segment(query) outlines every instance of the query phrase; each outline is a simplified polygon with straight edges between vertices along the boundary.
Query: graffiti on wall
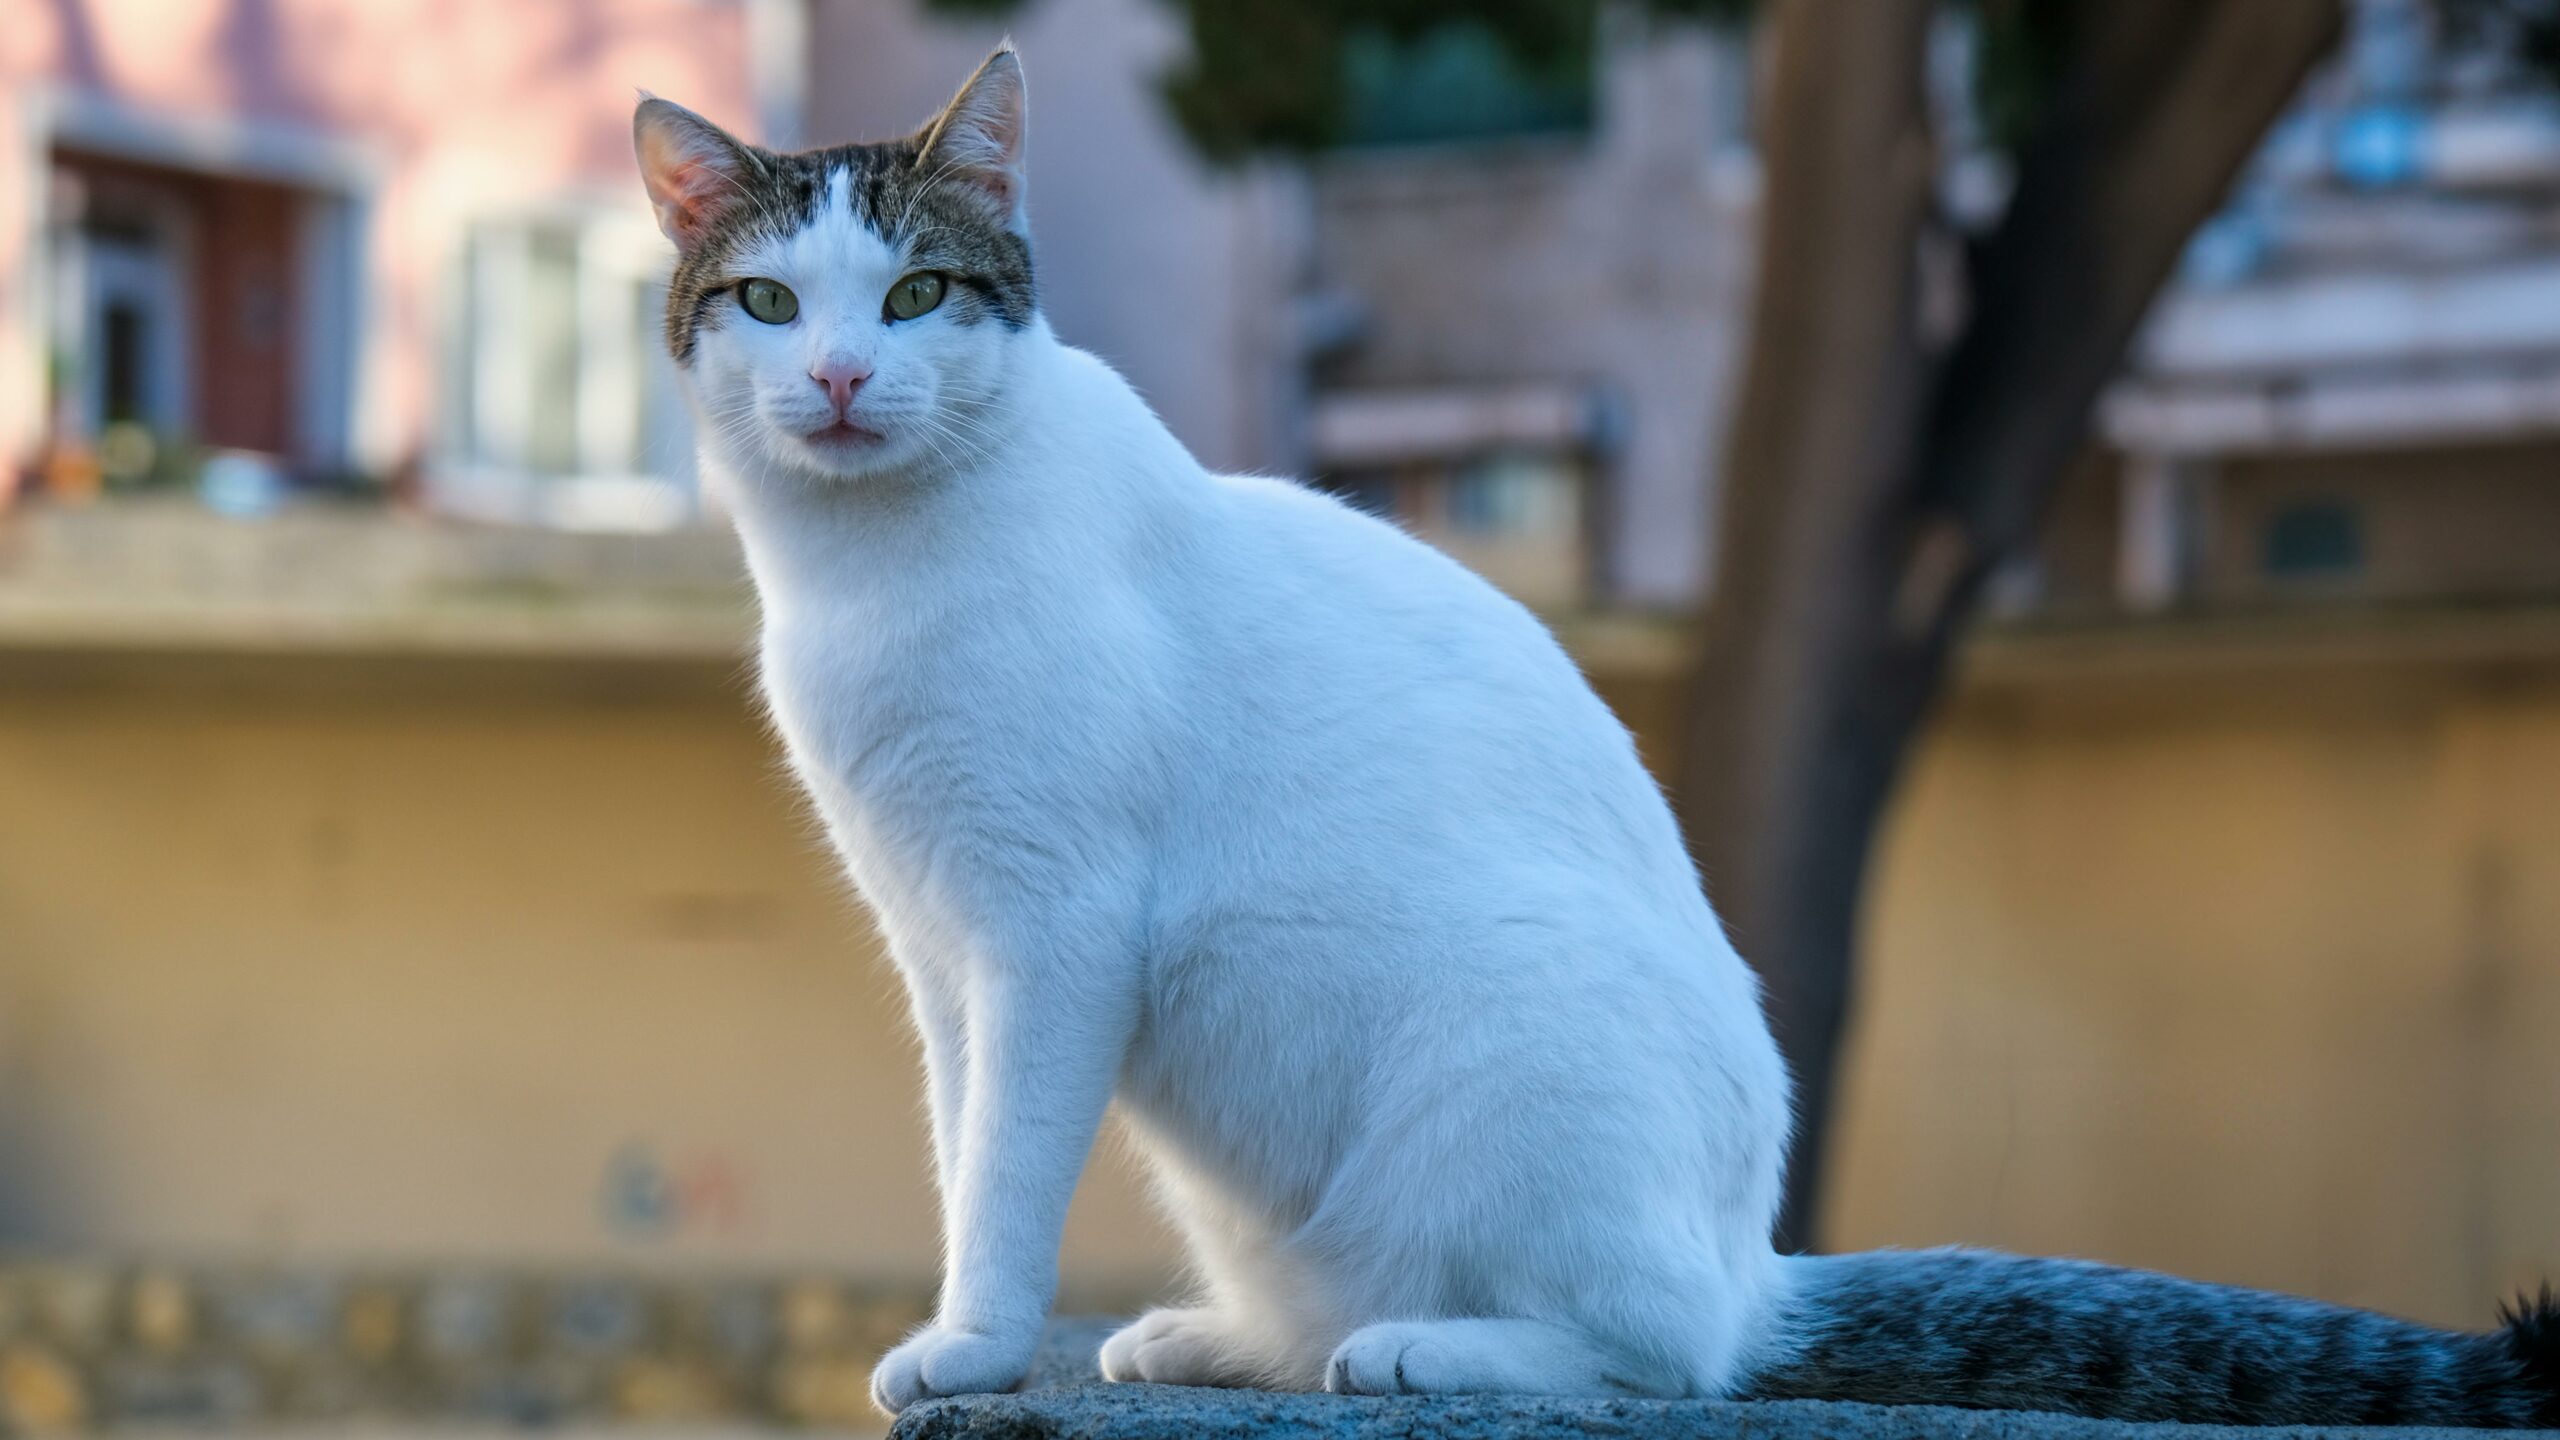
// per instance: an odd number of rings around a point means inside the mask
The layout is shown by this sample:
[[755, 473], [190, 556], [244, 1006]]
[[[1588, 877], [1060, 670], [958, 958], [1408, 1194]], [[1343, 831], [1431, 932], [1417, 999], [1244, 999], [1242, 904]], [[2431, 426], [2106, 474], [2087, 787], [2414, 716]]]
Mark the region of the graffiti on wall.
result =
[[745, 1233], [750, 1221], [750, 1193], [745, 1173], [726, 1152], [716, 1148], [691, 1148], [669, 1153], [644, 1140], [633, 1139], [616, 1148], [605, 1160], [599, 1187], [600, 1216], [607, 1229], [619, 1237], [641, 1240], [727, 1236]]

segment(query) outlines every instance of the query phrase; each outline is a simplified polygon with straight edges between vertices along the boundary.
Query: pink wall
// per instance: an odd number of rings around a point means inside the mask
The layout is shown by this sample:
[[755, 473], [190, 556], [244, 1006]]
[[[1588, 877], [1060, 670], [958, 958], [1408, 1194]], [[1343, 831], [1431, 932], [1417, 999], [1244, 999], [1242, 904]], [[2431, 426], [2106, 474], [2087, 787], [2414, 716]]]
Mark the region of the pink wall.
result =
[[377, 463], [407, 458], [427, 434], [442, 283], [464, 225], [477, 215], [566, 198], [641, 209], [626, 137], [635, 87], [667, 94], [743, 129], [754, 120], [746, 60], [747, 0], [0, 0], [0, 444], [12, 458], [29, 440], [40, 390], [41, 305], [29, 292], [30, 197], [40, 177], [29, 104], [38, 94], [78, 92], [184, 125], [246, 121], [360, 145], [376, 184], [366, 242], [364, 392], [356, 399], [359, 446]]

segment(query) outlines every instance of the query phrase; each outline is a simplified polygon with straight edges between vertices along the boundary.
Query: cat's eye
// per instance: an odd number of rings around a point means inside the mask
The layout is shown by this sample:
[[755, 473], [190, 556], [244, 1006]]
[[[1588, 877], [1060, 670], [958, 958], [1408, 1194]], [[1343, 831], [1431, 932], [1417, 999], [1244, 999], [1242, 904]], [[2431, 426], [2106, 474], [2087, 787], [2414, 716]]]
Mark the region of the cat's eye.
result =
[[891, 320], [907, 320], [916, 318], [937, 308], [944, 298], [946, 286], [945, 277], [938, 272], [924, 271], [910, 274], [897, 281], [885, 299], [885, 312]]
[[750, 278], [739, 285], [740, 303], [751, 316], [766, 324], [779, 325], [791, 321], [798, 313], [797, 297], [789, 288], [776, 281], [765, 278]]

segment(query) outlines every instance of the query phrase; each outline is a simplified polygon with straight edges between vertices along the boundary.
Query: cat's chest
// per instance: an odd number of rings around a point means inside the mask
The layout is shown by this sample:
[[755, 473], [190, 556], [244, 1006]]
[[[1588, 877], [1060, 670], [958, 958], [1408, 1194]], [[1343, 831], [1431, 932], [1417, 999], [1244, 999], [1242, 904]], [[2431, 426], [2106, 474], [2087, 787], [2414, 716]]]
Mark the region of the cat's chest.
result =
[[[799, 777], [832, 823], [870, 827], [897, 820], [905, 809], [945, 809], [956, 797], [949, 793], [964, 772], [983, 775], [988, 740], [975, 718], [1000, 701], [990, 686], [969, 684], [975, 666], [927, 663], [917, 657], [918, 644], [885, 642], [851, 623], [807, 630], [771, 629], [764, 638], [761, 660], [763, 690]], [[947, 658], [963, 647], [947, 640], [941, 648]]]
[[1053, 649], [1029, 644], [1018, 627], [952, 625], [885, 632], [847, 618], [823, 626], [768, 628], [762, 648], [762, 685], [797, 776], [816, 805], [857, 883], [876, 905], [968, 884], [975, 872], [1017, 863], [1025, 849], [1039, 850], [1037, 829], [1089, 809], [1090, 793], [1112, 767], [1098, 761], [1087, 718], [1092, 707], [1060, 672]]

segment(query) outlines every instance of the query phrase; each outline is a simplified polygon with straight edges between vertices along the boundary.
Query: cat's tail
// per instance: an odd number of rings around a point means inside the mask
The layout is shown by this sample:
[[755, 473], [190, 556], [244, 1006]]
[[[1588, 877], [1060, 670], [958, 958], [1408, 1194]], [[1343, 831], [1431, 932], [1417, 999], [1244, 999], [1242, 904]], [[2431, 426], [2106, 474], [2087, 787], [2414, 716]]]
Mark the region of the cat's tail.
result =
[[1742, 1392], [1744, 1399], [1803, 1398], [2033, 1410], [2121, 1420], [2258, 1424], [2560, 1427], [2560, 1300], [2549, 1289], [2502, 1312], [2502, 1326], [2489, 1334], [2453, 1332], [2303, 1299], [2076, 1261], [1947, 1249], [1790, 1258], [1792, 1324], [1785, 1325], [1785, 1351], [1759, 1367]]

